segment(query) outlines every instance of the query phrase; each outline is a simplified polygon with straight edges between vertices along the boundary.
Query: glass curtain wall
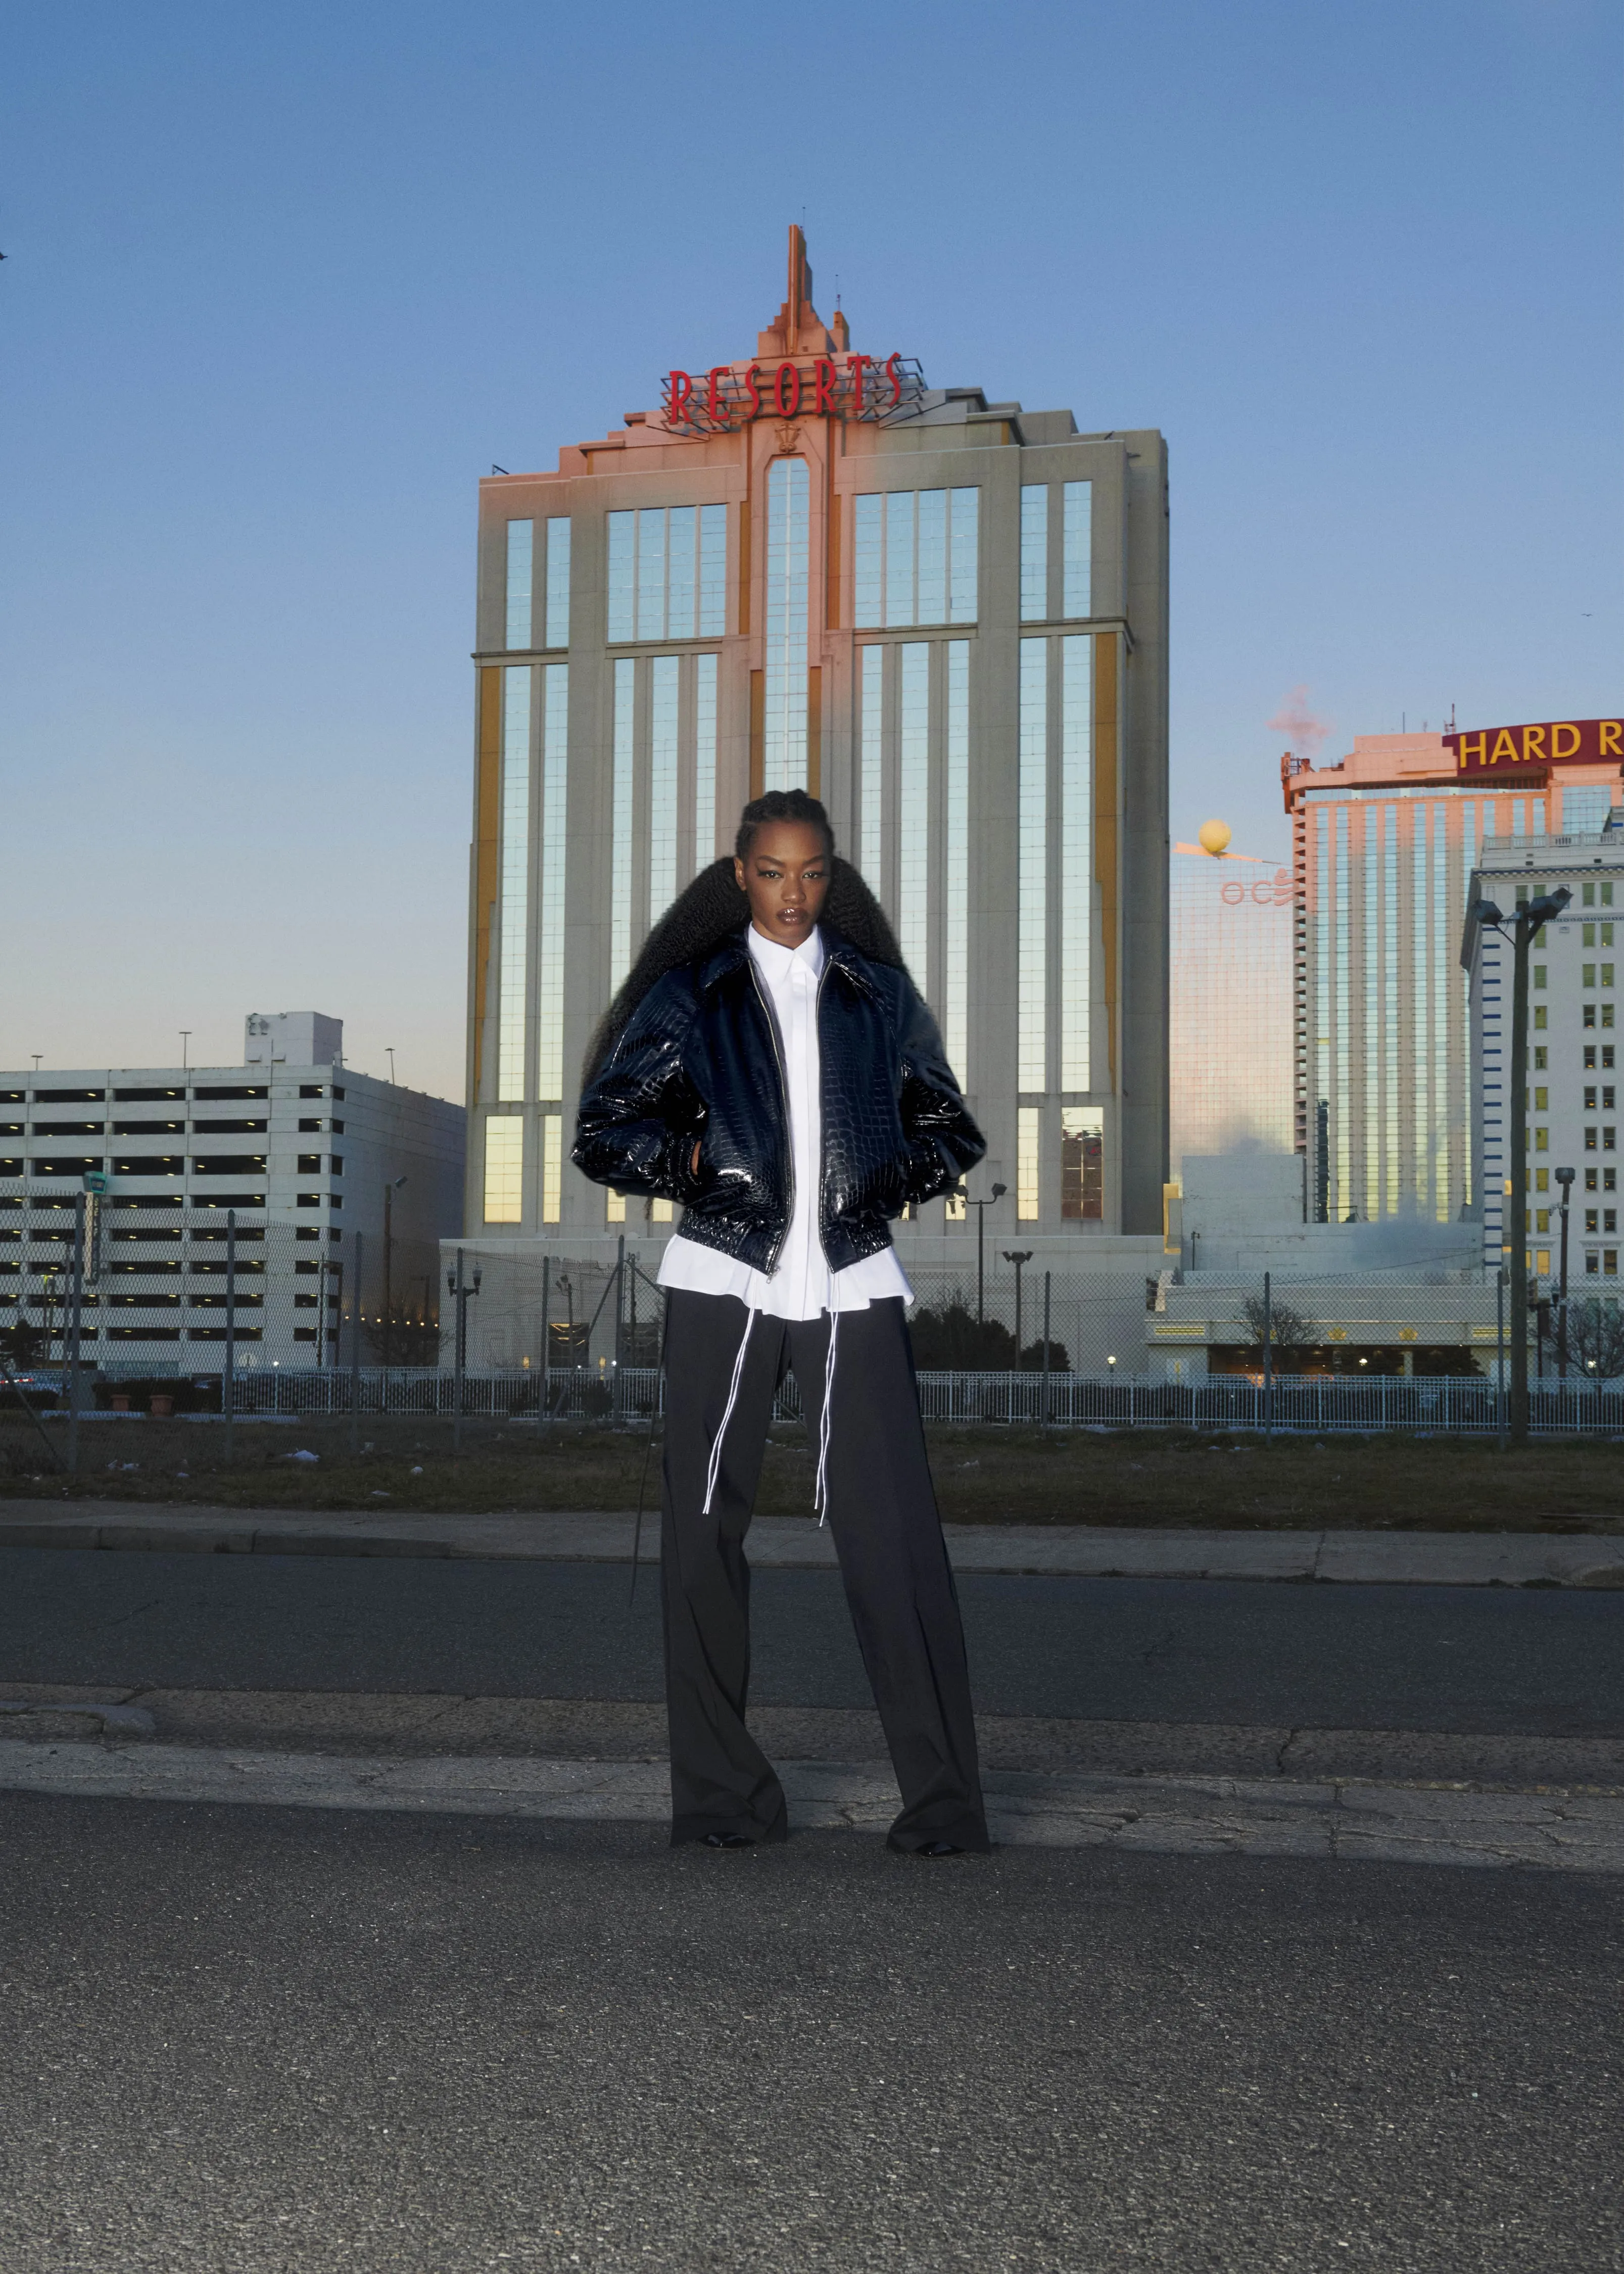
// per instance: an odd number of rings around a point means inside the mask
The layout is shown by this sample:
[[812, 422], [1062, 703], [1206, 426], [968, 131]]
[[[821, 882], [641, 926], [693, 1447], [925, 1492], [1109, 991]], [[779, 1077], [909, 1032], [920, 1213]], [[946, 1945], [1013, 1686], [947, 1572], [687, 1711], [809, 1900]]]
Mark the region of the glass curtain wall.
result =
[[768, 478], [764, 688], [763, 783], [767, 791], [806, 787], [808, 778], [808, 679], [809, 538], [809, 472], [805, 459], [780, 457], [770, 463]]

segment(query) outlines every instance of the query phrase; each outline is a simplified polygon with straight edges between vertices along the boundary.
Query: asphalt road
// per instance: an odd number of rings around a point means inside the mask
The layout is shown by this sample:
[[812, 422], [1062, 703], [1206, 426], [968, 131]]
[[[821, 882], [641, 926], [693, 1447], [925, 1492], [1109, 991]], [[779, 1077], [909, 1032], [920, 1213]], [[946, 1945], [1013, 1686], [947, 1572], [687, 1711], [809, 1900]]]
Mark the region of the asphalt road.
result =
[[[1089, 1719], [1585, 1736], [1624, 1735], [1624, 1593], [1289, 1585], [969, 1575], [959, 1578], [977, 1701], [982, 1713]], [[7, 1682], [198, 1688], [387, 1691], [656, 1700], [660, 1691], [657, 1577], [645, 1572], [629, 1610], [626, 1566], [378, 1558], [234, 1556], [0, 1548], [0, 1692]], [[781, 1569], [755, 1575], [755, 1700], [764, 1706], [867, 1706], [870, 1700], [836, 1575]]]
[[1500, 1872], [1021, 1850], [936, 1868], [890, 1856], [875, 1839], [819, 1834], [741, 1856], [665, 1849], [658, 1830], [3, 1797], [0, 1811], [0, 2262], [11, 2274], [470, 2274], [474, 2269], [864, 2270], [1059, 2270], [1059, 2274], [1370, 2268], [1372, 2274], [1595, 2274], [1624, 2265], [1617, 2157], [1624, 1950], [1615, 1882]]

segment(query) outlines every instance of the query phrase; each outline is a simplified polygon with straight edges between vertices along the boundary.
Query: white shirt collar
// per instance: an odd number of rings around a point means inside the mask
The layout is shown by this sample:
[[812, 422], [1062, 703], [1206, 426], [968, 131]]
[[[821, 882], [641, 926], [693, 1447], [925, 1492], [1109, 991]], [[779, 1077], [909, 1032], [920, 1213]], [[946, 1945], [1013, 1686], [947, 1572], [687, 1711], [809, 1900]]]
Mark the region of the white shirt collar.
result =
[[748, 949], [770, 983], [775, 986], [787, 978], [797, 961], [816, 979], [821, 975], [826, 958], [820, 927], [815, 926], [810, 935], [793, 950], [759, 933], [753, 922], [746, 928]]

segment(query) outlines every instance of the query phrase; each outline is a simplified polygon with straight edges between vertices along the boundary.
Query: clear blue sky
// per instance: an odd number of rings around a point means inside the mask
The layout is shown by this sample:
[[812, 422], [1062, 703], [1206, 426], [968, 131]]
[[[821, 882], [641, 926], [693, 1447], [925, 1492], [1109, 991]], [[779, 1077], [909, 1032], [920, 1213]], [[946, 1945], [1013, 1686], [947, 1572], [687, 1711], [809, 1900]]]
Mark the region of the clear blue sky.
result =
[[837, 275], [858, 340], [917, 353], [929, 380], [1075, 410], [1083, 426], [1161, 425], [1172, 459], [1174, 833], [1222, 813], [1243, 850], [1283, 849], [1271, 719], [1298, 684], [1340, 746], [1401, 724], [1593, 715], [1623, 700], [1620, 380], [1624, 11], [1615, 0], [1225, 0], [852, 6], [771, 12], [477, 5], [12, 4], [0, 79], [0, 1065], [167, 1061], [187, 1026], [194, 1058], [235, 1058], [246, 1010], [317, 1007], [345, 1017], [353, 1063], [462, 1095], [475, 481], [494, 461], [518, 471], [656, 401], [658, 373], [741, 352], [781, 297], [785, 222], [804, 214], [823, 312]]

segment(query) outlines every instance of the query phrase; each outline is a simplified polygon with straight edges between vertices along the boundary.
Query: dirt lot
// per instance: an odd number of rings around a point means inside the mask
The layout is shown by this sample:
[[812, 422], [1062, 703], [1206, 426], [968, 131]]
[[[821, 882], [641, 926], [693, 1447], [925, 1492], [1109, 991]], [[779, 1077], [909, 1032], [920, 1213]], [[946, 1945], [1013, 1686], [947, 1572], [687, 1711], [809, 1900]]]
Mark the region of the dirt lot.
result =
[[[943, 1516], [949, 1521], [1288, 1528], [1333, 1526], [1405, 1529], [1624, 1531], [1624, 1445], [1565, 1439], [1502, 1455], [1489, 1442], [1401, 1437], [1261, 1440], [1162, 1430], [1114, 1434], [939, 1427], [929, 1433]], [[81, 1473], [76, 1483], [56, 1473], [25, 1422], [0, 1419], [0, 1497], [71, 1496], [270, 1507], [484, 1512], [626, 1508], [635, 1504], [647, 1447], [647, 1430], [470, 1422], [460, 1457], [452, 1455], [449, 1423], [370, 1419], [359, 1456], [350, 1455], [347, 1421], [238, 1424], [234, 1465], [225, 1466], [220, 1423], [99, 1419], [81, 1424]], [[808, 1512], [813, 1476], [801, 1430], [783, 1428], [770, 1449], [757, 1504], [763, 1513]], [[650, 1499], [658, 1499], [658, 1445], [650, 1471]]]

